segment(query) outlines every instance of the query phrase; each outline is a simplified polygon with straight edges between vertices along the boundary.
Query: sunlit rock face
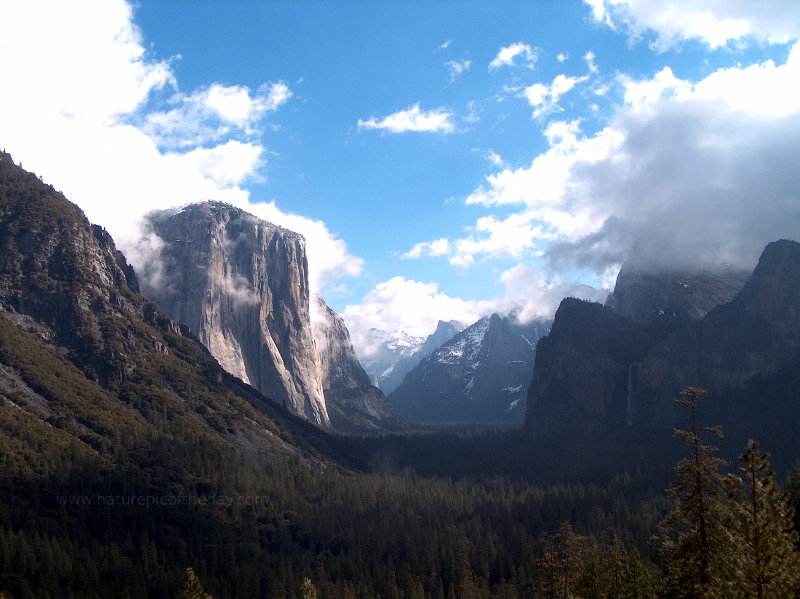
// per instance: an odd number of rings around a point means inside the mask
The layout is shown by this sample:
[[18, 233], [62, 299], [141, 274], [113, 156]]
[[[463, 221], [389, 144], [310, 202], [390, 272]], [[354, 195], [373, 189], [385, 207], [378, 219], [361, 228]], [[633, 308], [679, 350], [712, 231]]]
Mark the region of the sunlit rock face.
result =
[[271, 224], [230, 205], [216, 202], [189, 205], [178, 211], [162, 211], [149, 214], [146, 233], [151, 237], [149, 245], [157, 249], [140, 273], [142, 291], [156, 301], [173, 319], [185, 322], [225, 369], [293, 411], [320, 425], [330, 425], [326, 407], [311, 321], [308, 267], [304, 239], [301, 235]]

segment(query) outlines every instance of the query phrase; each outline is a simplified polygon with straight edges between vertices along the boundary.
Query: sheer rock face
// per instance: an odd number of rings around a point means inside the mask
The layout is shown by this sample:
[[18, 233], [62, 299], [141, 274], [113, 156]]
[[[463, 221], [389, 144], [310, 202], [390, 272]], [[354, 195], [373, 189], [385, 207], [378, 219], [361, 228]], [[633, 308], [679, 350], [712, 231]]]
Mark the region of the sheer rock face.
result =
[[698, 350], [703, 377], [702, 383], [712, 388], [738, 386], [757, 376], [769, 374], [800, 356], [800, 243], [784, 240], [771, 243], [765, 249], [753, 273], [740, 293], [732, 301], [713, 309], [702, 322], [702, 343]]
[[232, 206], [216, 202], [190, 205], [179, 211], [154, 212], [148, 218], [148, 228], [161, 240], [157, 258], [144, 267], [140, 276], [142, 291], [156, 301], [171, 318], [186, 323], [226, 370], [295, 412], [318, 424], [329, 425], [330, 421], [326, 407], [309, 311], [308, 267], [303, 236], [268, 223]]
[[402, 421], [381, 390], [373, 386], [367, 374], [356, 356], [349, 333], [344, 322], [339, 315], [329, 308], [321, 297], [317, 296], [317, 315], [314, 321], [314, 331], [321, 367], [321, 376], [326, 403], [333, 428], [340, 431], [357, 432], [398, 429], [402, 427]]
[[526, 428], [535, 435], [588, 434], [610, 434], [636, 424], [662, 426], [672, 423], [676, 416], [673, 402], [683, 388], [700, 385], [715, 394], [736, 389], [756, 377], [770, 375], [800, 357], [800, 243], [781, 241], [767, 245], [752, 275], [726, 271], [693, 275], [670, 273], [651, 274], [622, 271], [605, 306], [567, 299], [559, 307], [551, 333], [539, 343], [526, 416]]

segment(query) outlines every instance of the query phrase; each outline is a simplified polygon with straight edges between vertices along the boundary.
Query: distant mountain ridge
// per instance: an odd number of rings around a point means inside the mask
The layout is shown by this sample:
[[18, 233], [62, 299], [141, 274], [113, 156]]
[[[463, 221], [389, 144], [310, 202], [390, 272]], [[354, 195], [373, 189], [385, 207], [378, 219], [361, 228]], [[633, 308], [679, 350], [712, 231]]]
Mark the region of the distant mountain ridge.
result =
[[[632, 427], [669, 427], [676, 418], [674, 401], [681, 390], [691, 385], [706, 388], [714, 397], [737, 396], [737, 391], [757, 380], [765, 380], [785, 368], [793, 368], [800, 358], [800, 243], [784, 240], [767, 244], [753, 273], [734, 272], [723, 268], [717, 273], [640, 273], [622, 270], [615, 289], [605, 306], [566, 298], [560, 305], [550, 334], [539, 343], [526, 416], [526, 429], [537, 436], [610, 435]], [[729, 419], [744, 406], [719, 403], [719, 418]], [[794, 401], [787, 397], [775, 397], [774, 402]], [[772, 410], [772, 405], [764, 404], [763, 411]]]
[[446, 321], [439, 320], [435, 331], [426, 337], [415, 337], [400, 331], [392, 333], [375, 329], [370, 329], [373, 345], [378, 347], [372, 349], [372, 358], [363, 361], [364, 366], [373, 381], [387, 394], [391, 393], [401, 384], [408, 373], [427, 355], [439, 346], [453, 338], [456, 334], [465, 328], [464, 324], [456, 320]]
[[537, 341], [548, 332], [550, 323], [541, 319], [521, 326], [513, 317], [504, 317], [494, 314], [474, 323], [424, 357], [395, 391], [389, 394], [389, 400], [403, 417], [411, 421], [429, 423], [451, 423], [456, 422], [520, 424], [525, 412], [525, 401], [532, 374]]

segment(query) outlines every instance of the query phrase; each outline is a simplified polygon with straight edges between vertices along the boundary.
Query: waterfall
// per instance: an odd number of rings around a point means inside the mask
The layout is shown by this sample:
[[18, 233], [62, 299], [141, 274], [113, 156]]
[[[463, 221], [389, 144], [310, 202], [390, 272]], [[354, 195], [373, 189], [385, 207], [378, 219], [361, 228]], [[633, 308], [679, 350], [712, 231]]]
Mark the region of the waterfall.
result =
[[627, 393], [627, 426], [631, 426], [635, 420], [636, 414], [636, 405], [635, 390], [636, 380], [638, 373], [638, 364], [630, 364], [628, 370]]

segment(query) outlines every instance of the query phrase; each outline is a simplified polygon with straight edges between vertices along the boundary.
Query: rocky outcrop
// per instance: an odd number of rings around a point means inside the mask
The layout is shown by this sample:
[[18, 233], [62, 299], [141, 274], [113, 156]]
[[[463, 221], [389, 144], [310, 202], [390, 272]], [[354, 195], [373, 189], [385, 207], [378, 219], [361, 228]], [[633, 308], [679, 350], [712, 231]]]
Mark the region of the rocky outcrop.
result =
[[149, 310], [157, 308], [137, 299], [138, 284], [134, 272], [105, 230], [89, 223], [81, 210], [35, 176], [17, 167], [7, 153], [0, 153], [0, 308], [11, 321], [35, 333], [67, 356], [92, 379], [104, 385], [121, 382], [137, 367], [129, 352], [134, 336], [131, 332], [122, 333], [114, 324], [120, 313], [142, 319]]
[[406, 376], [404, 381], [388, 398], [405, 419], [420, 422], [489, 422], [513, 424], [522, 422], [525, 411], [525, 400], [532, 375], [537, 342], [549, 329], [549, 323], [542, 321], [521, 325], [511, 318], [495, 314], [471, 325], [428, 355]]
[[157, 302], [172, 319], [185, 322], [226, 370], [295, 412], [322, 426], [330, 424], [324, 397], [309, 308], [308, 268], [304, 238], [300, 235], [261, 220], [235, 207], [217, 202], [205, 202], [174, 211], [155, 212], [148, 216], [149, 234], [155, 234], [161, 242], [160, 251], [140, 274], [142, 291]]
[[718, 274], [638, 273], [623, 269], [605, 306], [566, 299], [558, 309], [550, 335], [540, 341], [528, 403], [525, 428], [537, 436], [613, 434], [635, 424], [663, 428], [676, 418], [674, 399], [687, 386], [701, 386], [716, 394], [738, 388], [757, 377], [768, 376], [800, 358], [800, 243], [780, 240], [767, 246], [753, 274], [721, 270]]
[[322, 298], [317, 295], [317, 313], [314, 323], [314, 332], [319, 358], [323, 391], [329, 416], [334, 429], [345, 432], [364, 432], [384, 430], [396, 430], [403, 426], [402, 420], [379, 388], [373, 386], [367, 374], [357, 358], [347, 329], [341, 317], [328, 307]]

